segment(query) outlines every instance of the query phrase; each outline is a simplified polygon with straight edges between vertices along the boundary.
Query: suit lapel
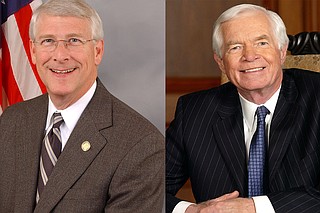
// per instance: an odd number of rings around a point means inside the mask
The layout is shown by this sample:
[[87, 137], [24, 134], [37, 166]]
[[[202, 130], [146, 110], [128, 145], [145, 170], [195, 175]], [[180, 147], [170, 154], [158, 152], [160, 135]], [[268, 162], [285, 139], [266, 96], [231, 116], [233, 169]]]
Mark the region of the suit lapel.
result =
[[243, 128], [243, 119], [241, 107], [238, 94], [236, 88], [232, 85], [232, 91], [224, 92], [220, 108], [218, 113], [220, 117], [217, 122], [213, 125], [213, 130], [219, 148], [222, 156], [237, 185], [241, 195], [244, 195], [246, 192], [246, 177], [247, 171], [246, 167], [245, 146]]
[[291, 77], [284, 74], [284, 78], [278, 100], [273, 117], [271, 124], [269, 143], [269, 171], [270, 183], [283, 159], [288, 146], [292, 140], [291, 138], [294, 134], [293, 133], [294, 129], [293, 127], [296, 121], [295, 117], [300, 110], [299, 106], [295, 103], [298, 96], [298, 91], [295, 85], [294, 81]]
[[[97, 89], [92, 99], [87, 107], [82, 114], [67, 143], [57, 162], [57, 163], [44, 189], [40, 200], [36, 207], [35, 212], [48, 212], [52, 210], [59, 201], [86, 170], [107, 142], [106, 140], [99, 131], [104, 128], [110, 127], [112, 124], [112, 111], [111, 96], [98, 79]], [[91, 147], [88, 151], [84, 151], [81, 147], [82, 143], [86, 141], [90, 142]]]
[[17, 144], [16, 157], [16, 168], [18, 172], [17, 179], [16, 192], [17, 190], [16, 199], [16, 209], [24, 209], [28, 212], [27, 208], [33, 209], [35, 204], [35, 198], [37, 186], [38, 171], [39, 165], [39, 160], [41, 144], [44, 135], [44, 131], [47, 113], [47, 109], [48, 99], [47, 95], [43, 95], [35, 100], [31, 106], [27, 104], [26, 113], [26, 119], [21, 121], [22, 123], [22, 127], [19, 131], [24, 133], [20, 135], [21, 139], [17, 140]]

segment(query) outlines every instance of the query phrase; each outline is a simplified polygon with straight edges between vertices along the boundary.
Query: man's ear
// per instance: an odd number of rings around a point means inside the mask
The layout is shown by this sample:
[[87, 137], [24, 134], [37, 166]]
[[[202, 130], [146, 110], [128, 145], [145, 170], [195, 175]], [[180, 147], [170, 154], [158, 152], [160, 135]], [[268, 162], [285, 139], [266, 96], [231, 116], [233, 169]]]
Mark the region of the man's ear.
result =
[[224, 64], [222, 58], [220, 58], [215, 52], [214, 55], [214, 59], [218, 65], [220, 69], [223, 73], [225, 73], [225, 69]]
[[97, 42], [96, 40], [95, 49], [95, 63], [97, 66], [101, 63], [104, 52], [104, 41], [102, 40], [98, 40]]
[[280, 55], [281, 65], [283, 65], [285, 61], [287, 52], [288, 45], [285, 46], [280, 49]]

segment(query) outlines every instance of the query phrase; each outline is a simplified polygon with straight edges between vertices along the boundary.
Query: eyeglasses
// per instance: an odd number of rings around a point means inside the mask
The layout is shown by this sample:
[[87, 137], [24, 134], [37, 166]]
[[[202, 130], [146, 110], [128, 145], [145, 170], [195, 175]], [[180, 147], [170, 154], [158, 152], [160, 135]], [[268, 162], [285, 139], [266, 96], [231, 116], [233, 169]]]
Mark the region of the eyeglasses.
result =
[[72, 51], [73, 50], [77, 50], [81, 47], [88, 42], [93, 41], [95, 41], [95, 39], [84, 40], [77, 38], [70, 38], [66, 40], [63, 39], [57, 40], [50, 38], [46, 38], [39, 41], [33, 41], [33, 43], [37, 44], [39, 48], [43, 51], [45, 51], [49, 52], [54, 51], [57, 47], [59, 43], [59, 42], [63, 42], [64, 46], [68, 49]]

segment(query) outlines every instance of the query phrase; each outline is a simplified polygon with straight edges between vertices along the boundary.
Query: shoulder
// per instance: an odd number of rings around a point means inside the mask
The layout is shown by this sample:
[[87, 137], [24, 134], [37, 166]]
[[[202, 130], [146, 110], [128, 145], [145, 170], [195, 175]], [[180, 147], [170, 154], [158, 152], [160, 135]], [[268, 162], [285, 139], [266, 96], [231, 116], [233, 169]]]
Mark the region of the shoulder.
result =
[[113, 121], [119, 124], [121, 124], [127, 126], [124, 124], [130, 124], [130, 128], [138, 127], [143, 128], [146, 130], [150, 130], [151, 131], [155, 129], [157, 129], [151, 124], [152, 123], [135, 110], [122, 101], [120, 100], [116, 97], [112, 95], [111, 95], [113, 114]]
[[295, 68], [290, 68], [292, 69], [284, 69], [284, 77], [287, 78], [285, 77], [293, 78], [294, 80], [299, 82], [300, 81], [320, 81], [320, 73], [318, 72], [307, 70]]
[[113, 96], [113, 124], [119, 135], [123, 136], [128, 140], [126, 141], [131, 141], [135, 144], [134, 140], [139, 143], [141, 142], [149, 144], [156, 143], [158, 147], [164, 141], [163, 135], [160, 132], [152, 123], [139, 113], [117, 98]]
[[229, 82], [214, 88], [213, 88], [206, 90], [199, 91], [184, 95], [178, 98], [178, 105], [182, 105], [179, 107], [182, 107], [186, 109], [191, 108], [195, 108], [195, 106], [199, 107], [201, 106], [206, 107], [214, 105], [215, 106], [222, 105], [220, 104], [224, 105], [224, 103], [229, 101], [234, 98], [238, 99], [238, 97], [237, 88], [231, 83]]
[[27, 101], [20, 102], [10, 106], [4, 110], [0, 117], [0, 133], [1, 137], [5, 135], [9, 138], [13, 138], [17, 134], [21, 133], [23, 131], [27, 128], [30, 128], [31, 123], [37, 123], [42, 122], [46, 118], [47, 108], [47, 99], [48, 101], [47, 95], [43, 95]]
[[122, 143], [126, 144], [130, 146], [129, 143], [133, 145], [140, 142], [144, 140], [148, 140], [149, 142], [154, 141], [158, 142], [163, 140], [163, 137], [159, 130], [148, 120], [143, 116], [125, 103], [113, 95], [100, 83], [99, 89], [94, 100], [90, 106], [88, 105], [91, 111], [99, 115], [92, 115], [96, 118], [100, 120], [111, 122], [111, 127], [106, 129], [107, 135], [106, 133], [106, 137], [111, 141], [118, 143]]
[[7, 119], [14, 120], [18, 120], [22, 118], [33, 113], [38, 113], [44, 110], [46, 111], [47, 109], [48, 98], [47, 94], [44, 94], [31, 99], [14, 104], [5, 109], [3, 113], [0, 117], [3, 120]]
[[320, 97], [320, 91], [319, 87], [320, 83], [320, 73], [312, 71], [300, 69], [292, 68], [294, 69], [285, 69], [284, 72], [284, 76], [283, 83], [284, 91], [288, 91], [286, 93], [290, 94], [294, 94], [296, 91], [298, 95], [299, 93], [299, 97], [303, 97], [304, 100], [310, 99], [311, 100], [318, 100]]
[[319, 90], [318, 88], [320, 83], [320, 73], [308, 70], [299, 69], [295, 68], [291, 68], [293, 69], [284, 69], [284, 82], [289, 82], [293, 81], [298, 88], [307, 88]]
[[[151, 130], [157, 129], [151, 123], [151, 122], [131, 107], [109, 92], [100, 81], [98, 81], [97, 94], [100, 98], [103, 98], [98, 101], [99, 102], [98, 107], [104, 107], [108, 110], [109, 107], [112, 111], [112, 115], [113, 123], [125, 126], [131, 124], [130, 128], [134, 128], [135, 126], [139, 126], [142, 128], [146, 128], [144, 129], [153, 131]], [[104, 102], [103, 104], [100, 102]]]

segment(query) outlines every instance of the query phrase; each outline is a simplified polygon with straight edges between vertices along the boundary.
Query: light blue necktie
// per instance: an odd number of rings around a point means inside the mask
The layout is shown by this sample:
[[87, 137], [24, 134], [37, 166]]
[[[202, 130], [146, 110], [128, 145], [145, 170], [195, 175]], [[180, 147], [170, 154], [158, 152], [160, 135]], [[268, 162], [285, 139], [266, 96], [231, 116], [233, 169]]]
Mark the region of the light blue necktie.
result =
[[257, 116], [257, 128], [251, 142], [249, 155], [248, 168], [248, 197], [259, 196], [265, 194], [264, 183], [266, 175], [266, 149], [267, 151], [265, 128], [265, 118], [268, 113], [269, 115], [269, 110], [264, 106], [258, 107], [256, 112]]

